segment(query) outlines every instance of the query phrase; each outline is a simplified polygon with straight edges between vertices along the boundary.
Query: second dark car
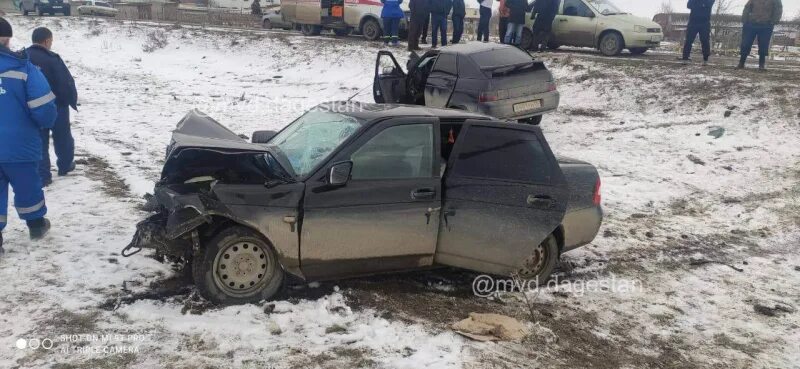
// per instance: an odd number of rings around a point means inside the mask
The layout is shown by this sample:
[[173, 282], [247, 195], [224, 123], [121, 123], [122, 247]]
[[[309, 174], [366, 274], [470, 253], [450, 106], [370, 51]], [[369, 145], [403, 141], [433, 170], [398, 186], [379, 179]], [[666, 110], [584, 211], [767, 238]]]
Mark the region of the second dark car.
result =
[[460, 44], [429, 51], [417, 58], [414, 53], [408, 64], [408, 72], [403, 70], [393, 55], [387, 51], [380, 51], [377, 57], [373, 90], [374, 99], [378, 103], [399, 103], [421, 105], [439, 108], [451, 108], [484, 114], [503, 120], [515, 120], [525, 123], [539, 124], [544, 114], [554, 111], [559, 105], [560, 97], [552, 74], [543, 62], [535, 60], [529, 53], [514, 46], [474, 42], [466, 44]]

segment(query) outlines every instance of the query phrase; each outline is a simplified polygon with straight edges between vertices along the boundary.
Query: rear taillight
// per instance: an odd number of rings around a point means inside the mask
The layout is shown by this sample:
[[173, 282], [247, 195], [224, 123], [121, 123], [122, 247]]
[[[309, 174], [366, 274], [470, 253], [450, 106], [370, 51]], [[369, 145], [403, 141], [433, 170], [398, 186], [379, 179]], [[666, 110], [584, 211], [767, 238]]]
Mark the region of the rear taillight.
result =
[[596, 207], [601, 205], [601, 200], [602, 200], [600, 191], [601, 187], [601, 181], [599, 177], [596, 182], [594, 192], [593, 199], [593, 203]]
[[552, 92], [557, 90], [557, 86], [555, 82], [553, 81], [547, 83], [548, 92]]
[[494, 92], [484, 92], [479, 95], [479, 102], [490, 102], [497, 101], [498, 97], [496, 93]]

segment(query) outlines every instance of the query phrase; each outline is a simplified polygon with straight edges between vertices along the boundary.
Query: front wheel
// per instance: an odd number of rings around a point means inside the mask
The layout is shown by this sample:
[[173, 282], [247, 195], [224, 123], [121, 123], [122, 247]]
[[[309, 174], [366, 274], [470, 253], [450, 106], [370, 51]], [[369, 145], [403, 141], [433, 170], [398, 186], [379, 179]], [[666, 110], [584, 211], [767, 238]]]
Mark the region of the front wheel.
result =
[[370, 41], [374, 41], [379, 39], [382, 34], [382, 29], [380, 25], [377, 20], [373, 19], [368, 19], [362, 27], [362, 33], [365, 38]]
[[534, 248], [533, 252], [524, 262], [522, 268], [518, 271], [518, 275], [523, 278], [529, 280], [535, 279], [540, 285], [545, 283], [551, 275], [557, 264], [559, 256], [559, 251], [556, 239], [553, 235], [551, 235]]
[[615, 56], [619, 55], [622, 51], [624, 46], [624, 41], [622, 37], [619, 33], [611, 32], [604, 35], [601, 40], [600, 45], [600, 50], [604, 55], [609, 56]]
[[251, 303], [269, 299], [279, 292], [284, 280], [284, 272], [274, 251], [261, 235], [250, 229], [242, 226], [232, 226], [220, 232], [199, 248], [193, 260], [192, 271], [193, 279], [201, 295], [208, 300], [217, 304], [229, 305]]
[[629, 50], [632, 55], [641, 55], [647, 52], [648, 50], [648, 48], [630, 48]]

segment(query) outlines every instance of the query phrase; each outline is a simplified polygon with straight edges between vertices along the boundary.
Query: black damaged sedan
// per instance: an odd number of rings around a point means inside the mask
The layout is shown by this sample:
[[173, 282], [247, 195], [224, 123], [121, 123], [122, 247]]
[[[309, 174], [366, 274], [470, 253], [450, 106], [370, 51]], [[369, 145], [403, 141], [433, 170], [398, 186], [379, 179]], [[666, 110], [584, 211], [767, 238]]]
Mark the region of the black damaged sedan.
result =
[[516, 274], [542, 281], [552, 272], [561, 253], [592, 242], [601, 224], [600, 181], [595, 167], [584, 162], [555, 158], [539, 127], [507, 123], [485, 116], [461, 111], [412, 106], [331, 102], [312, 109], [279, 132], [255, 132], [252, 144], [200, 112], [191, 112], [179, 123], [168, 148], [167, 159], [150, 205], [155, 214], [140, 223], [125, 256], [144, 248], [155, 249], [159, 256], [190, 262], [194, 280], [203, 297], [220, 304], [235, 304], [269, 299], [277, 293], [289, 274], [308, 281], [408, 270], [443, 265], [500, 275]]

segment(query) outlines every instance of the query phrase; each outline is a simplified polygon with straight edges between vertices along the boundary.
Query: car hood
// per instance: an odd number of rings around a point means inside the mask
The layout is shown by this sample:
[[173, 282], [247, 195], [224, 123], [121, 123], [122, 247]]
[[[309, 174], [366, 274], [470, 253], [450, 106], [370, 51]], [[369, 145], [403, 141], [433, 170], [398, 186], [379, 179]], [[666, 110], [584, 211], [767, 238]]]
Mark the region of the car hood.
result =
[[250, 143], [212, 118], [197, 110], [192, 110], [179, 122], [172, 135], [172, 139], [169, 149], [170, 154], [181, 149], [190, 148], [207, 149], [220, 152], [241, 153], [265, 153], [268, 151], [265, 146], [257, 144]]
[[633, 26], [643, 26], [649, 28], [662, 28], [659, 24], [649, 19], [642, 17], [636, 16], [632, 14], [617, 14], [615, 15], [610, 15], [604, 16], [605, 20], [619, 24], [625, 24]]

